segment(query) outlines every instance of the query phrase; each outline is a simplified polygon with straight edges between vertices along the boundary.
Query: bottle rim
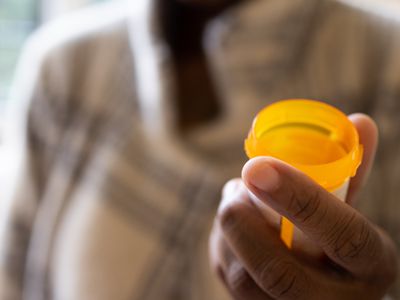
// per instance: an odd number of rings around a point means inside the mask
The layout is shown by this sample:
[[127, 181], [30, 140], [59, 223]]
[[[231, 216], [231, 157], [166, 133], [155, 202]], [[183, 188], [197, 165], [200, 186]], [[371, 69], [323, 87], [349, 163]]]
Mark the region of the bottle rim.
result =
[[262, 109], [257, 115], [253, 121], [252, 126], [245, 141], [245, 151], [249, 159], [258, 156], [270, 156], [277, 157], [273, 153], [269, 153], [265, 148], [261, 148], [259, 142], [265, 132], [275, 126], [280, 126], [291, 123], [302, 123], [323, 128], [333, 134], [334, 134], [347, 145], [346, 154], [340, 158], [336, 160], [321, 164], [306, 164], [293, 161], [286, 161], [286, 162], [307, 174], [325, 188], [329, 190], [333, 190], [339, 187], [349, 178], [355, 176], [357, 170], [361, 163], [363, 152], [363, 147], [359, 142], [359, 136], [355, 127], [345, 114], [333, 106], [317, 100], [303, 99], [289, 99], [277, 101], [271, 104]]

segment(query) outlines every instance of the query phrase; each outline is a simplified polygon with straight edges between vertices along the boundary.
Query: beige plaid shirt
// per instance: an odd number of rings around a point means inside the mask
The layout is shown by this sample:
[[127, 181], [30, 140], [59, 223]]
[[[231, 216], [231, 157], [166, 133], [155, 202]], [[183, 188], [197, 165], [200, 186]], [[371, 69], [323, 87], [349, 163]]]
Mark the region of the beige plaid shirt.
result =
[[[4, 207], [1, 230], [0, 253], [0, 299], [156, 299], [191, 300], [226, 299], [226, 294], [208, 267], [207, 240], [223, 182], [231, 177], [237, 177], [245, 160], [242, 144], [253, 117], [260, 108], [277, 99], [303, 97], [324, 100], [349, 113], [359, 111], [367, 113], [377, 120], [381, 133], [378, 157], [370, 180], [360, 201], [360, 209], [374, 221], [389, 231], [399, 245], [400, 239], [400, 205], [398, 200], [400, 178], [400, 7], [397, 3], [374, 0], [261, 0], [250, 1], [226, 12], [211, 24], [205, 39], [211, 69], [217, 86], [223, 112], [218, 119], [184, 135], [177, 130], [174, 81], [169, 50], [158, 30], [155, 1], [136, 0], [98, 5], [47, 25], [31, 39], [22, 58], [11, 101], [12, 107], [7, 149], [15, 159], [15, 170], [9, 174], [9, 184], [2, 184], [0, 196]], [[399, 287], [392, 292], [400, 298]]]

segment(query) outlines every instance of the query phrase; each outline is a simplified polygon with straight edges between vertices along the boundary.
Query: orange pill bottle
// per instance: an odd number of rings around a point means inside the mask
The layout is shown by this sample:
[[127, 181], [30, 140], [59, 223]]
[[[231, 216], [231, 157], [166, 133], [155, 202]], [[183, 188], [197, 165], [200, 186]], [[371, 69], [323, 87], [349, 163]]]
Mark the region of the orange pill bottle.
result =
[[[271, 156], [286, 162], [305, 173], [328, 191], [335, 194], [340, 199], [345, 200], [350, 178], [354, 176], [362, 160], [363, 148], [360, 144], [357, 130], [347, 116], [334, 107], [319, 101], [300, 99], [292, 99], [275, 102], [261, 110], [253, 121], [252, 127], [245, 142], [245, 150], [248, 157], [253, 158], [257, 156]], [[281, 238], [287, 246], [291, 249], [293, 236], [293, 224], [285, 218], [282, 218], [281, 227]]]

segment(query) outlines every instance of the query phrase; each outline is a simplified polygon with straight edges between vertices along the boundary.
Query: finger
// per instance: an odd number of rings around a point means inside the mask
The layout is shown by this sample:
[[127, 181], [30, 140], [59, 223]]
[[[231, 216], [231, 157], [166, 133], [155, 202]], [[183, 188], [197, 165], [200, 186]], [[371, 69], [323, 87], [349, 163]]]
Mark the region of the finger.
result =
[[267, 300], [272, 299], [261, 290], [235, 256], [224, 239], [223, 235], [219, 226], [215, 224], [210, 241], [211, 245], [210, 245], [213, 264], [213, 268], [217, 273], [228, 290], [234, 299], [243, 300], [251, 299], [254, 300]]
[[226, 279], [226, 285], [229, 292], [235, 300], [271, 300], [273, 299], [260, 288], [239, 261], [236, 259], [230, 262], [226, 269], [223, 269], [224, 275]]
[[[209, 248], [211, 268], [218, 274], [226, 284], [223, 270], [227, 270], [230, 263], [234, 258], [232, 251], [229, 250], [225, 241], [220, 227], [218, 222], [214, 222], [212, 230], [210, 236]], [[248, 191], [241, 179], [237, 178], [232, 179], [225, 184], [222, 190], [222, 200], [220, 204], [219, 210], [223, 209], [223, 205], [229, 201], [234, 198], [240, 198], [244, 201], [249, 201], [248, 196]]]
[[225, 265], [228, 256], [224, 254], [224, 250], [222, 242], [223, 238], [219, 228], [215, 222], [210, 234], [209, 243], [209, 252], [210, 264], [211, 270], [215, 272], [225, 284], [225, 279], [223, 275], [222, 269]]
[[258, 200], [255, 195], [250, 192], [249, 191], [242, 180], [241, 178], [236, 178], [228, 181], [224, 186], [222, 192], [222, 196], [225, 201], [222, 201], [220, 205], [220, 209], [222, 208], [221, 206], [225, 203], [229, 203], [229, 199], [235, 198], [239, 198], [246, 202], [250, 202], [257, 208], [259, 213], [264, 217], [266, 222], [278, 232], [280, 227], [280, 215], [264, 203]]
[[[210, 254], [212, 266], [214, 269], [217, 264], [225, 268], [233, 258], [233, 255], [226, 245], [226, 241], [224, 240], [220, 225], [218, 222], [214, 222], [212, 232], [210, 236]], [[235, 178], [227, 182], [224, 186], [222, 192], [222, 200], [220, 204], [219, 211], [223, 210], [225, 204], [229, 204], [233, 201], [242, 201], [250, 205], [254, 204], [254, 199], [250, 200], [255, 195], [250, 195], [248, 190], [241, 178]], [[256, 210], [256, 214], [261, 214], [264, 218], [265, 222], [275, 228], [277, 233], [279, 229], [280, 215], [267, 206], [268, 210], [264, 210], [265, 204], [261, 203], [264, 209], [258, 209], [258, 213]], [[260, 205], [260, 201], [258, 201], [258, 205]]]
[[[263, 217], [254, 206], [249, 201], [245, 201], [240, 197], [233, 197], [231, 198], [225, 198], [222, 202], [217, 217], [227, 243], [234, 254], [256, 284], [261, 290], [273, 298], [286, 299], [309, 299], [316, 298], [314, 294], [319, 289], [315, 288], [316, 284], [311, 284], [311, 276], [297, 261], [280, 241], [278, 232], [268, 225]], [[247, 276], [243, 274], [238, 278]], [[248, 296], [247, 299], [253, 299]]]
[[[215, 270], [234, 299], [245, 300], [249, 299], [260, 300], [267, 300], [272, 299], [260, 289], [232, 252], [225, 240], [220, 226], [218, 222], [215, 222], [210, 237], [210, 255], [212, 268]], [[244, 201], [247, 201], [247, 189], [241, 179], [232, 179], [223, 187], [223, 197], [226, 203], [229, 199], [238, 198], [245, 198]]]
[[339, 265], [358, 276], [368, 276], [375, 273], [382, 262], [383, 245], [378, 233], [364, 217], [348, 205], [339, 200], [301, 172], [287, 164], [270, 157], [259, 157], [249, 161], [243, 168], [242, 176], [248, 188], [261, 200], [289, 219], [298, 227], [312, 240], [319, 244], [328, 256]]
[[362, 162], [357, 172], [357, 175], [351, 180], [348, 192], [347, 199], [346, 199], [349, 204], [354, 205], [356, 196], [368, 177], [374, 160], [378, 142], [378, 130], [376, 124], [369, 116], [360, 113], [349, 115], [349, 118], [353, 123], [357, 130], [359, 134], [360, 142], [364, 148], [364, 152]]

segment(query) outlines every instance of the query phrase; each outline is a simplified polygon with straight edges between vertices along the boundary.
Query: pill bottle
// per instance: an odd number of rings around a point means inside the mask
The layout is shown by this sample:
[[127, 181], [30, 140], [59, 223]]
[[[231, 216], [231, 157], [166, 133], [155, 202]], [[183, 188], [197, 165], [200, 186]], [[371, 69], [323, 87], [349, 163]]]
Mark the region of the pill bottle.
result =
[[[347, 116], [334, 107], [320, 101], [301, 99], [291, 99], [276, 102], [262, 109], [253, 121], [252, 127], [245, 142], [245, 150], [248, 157], [253, 158], [257, 156], [271, 156], [282, 160], [305, 173], [325, 189], [334, 194], [341, 200], [345, 200], [347, 193], [350, 178], [354, 176], [362, 160], [363, 148], [360, 144], [357, 130]], [[291, 249], [293, 236], [293, 224], [285, 218], [281, 220], [281, 240]]]

